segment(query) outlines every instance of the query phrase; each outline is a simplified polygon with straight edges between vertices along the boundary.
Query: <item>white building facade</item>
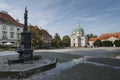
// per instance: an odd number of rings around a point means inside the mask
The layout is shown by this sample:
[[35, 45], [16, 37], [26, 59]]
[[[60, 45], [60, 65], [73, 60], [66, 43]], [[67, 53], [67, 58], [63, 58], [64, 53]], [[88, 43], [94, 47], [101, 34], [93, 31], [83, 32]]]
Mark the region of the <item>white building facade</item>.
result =
[[23, 30], [23, 24], [20, 23], [9, 15], [7, 12], [2, 11], [1, 13], [0, 11], [0, 44], [3, 44], [9, 42], [15, 44], [19, 43], [18, 42], [18, 40], [20, 40], [21, 33]]
[[80, 26], [80, 24], [77, 24], [77, 25], [73, 31], [70, 37], [70, 42], [71, 40], [70, 44], [71, 42], [71, 47], [83, 47], [87, 46], [88, 42], [87, 36], [85, 36], [84, 31]]

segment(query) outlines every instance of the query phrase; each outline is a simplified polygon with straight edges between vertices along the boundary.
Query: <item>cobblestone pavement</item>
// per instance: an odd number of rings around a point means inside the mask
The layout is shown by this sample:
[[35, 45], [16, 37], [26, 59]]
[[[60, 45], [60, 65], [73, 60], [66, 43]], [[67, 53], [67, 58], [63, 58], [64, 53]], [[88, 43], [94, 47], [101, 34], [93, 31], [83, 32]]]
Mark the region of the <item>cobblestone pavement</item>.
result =
[[[63, 70], [60, 71], [60, 73], [55, 72], [50, 71], [43, 73], [41, 73], [36, 76], [29, 77], [29, 79], [34, 80], [120, 80], [120, 75], [119, 77], [120, 71], [119, 69], [115, 69], [110, 67], [103, 66], [99, 66], [91, 64], [85, 63], [81, 63], [76, 65], [75, 65], [67, 69]], [[114, 58], [119, 55], [120, 55], [120, 51], [119, 48], [108, 48], [106, 49], [102, 48], [86, 49], [82, 48], [84, 49], [76, 48], [78, 49], [69, 49], [65, 50], [67, 49], [49, 50], [45, 51], [45, 50], [38, 52], [40, 51], [36, 51], [38, 55], [39, 54], [43, 57], [55, 57], [57, 58], [59, 63], [64, 63], [70, 61], [74, 59], [80, 58], [84, 56], [99, 57], [110, 57]], [[113, 63], [111, 59], [110, 58], [111, 63], [109, 64], [117, 64], [116, 63], [116, 62], [114, 63], [114, 60]], [[38, 76], [42, 75], [42, 78], [39, 78]], [[120, 65], [115, 65], [118, 66]], [[105, 62], [107, 62], [106, 60]]]
[[[108, 65], [115, 64], [116, 66], [120, 66], [118, 65], [117, 65], [118, 59], [117, 61], [111, 60], [113, 58], [116, 58], [116, 56], [120, 56], [120, 48], [69, 48], [67, 49], [61, 49], [45, 50], [37, 50], [35, 51], [35, 55], [40, 55], [44, 58], [49, 58], [56, 57], [58, 59], [58, 63], [59, 63], [56, 68], [50, 70], [45, 72], [39, 73], [36, 74], [24, 79], [18, 79], [21, 80], [120, 80], [120, 69], [110, 68], [112, 67], [100, 66], [96, 65], [87, 63], [82, 63], [76, 64], [72, 66], [67, 63], [70, 62], [76, 59], [86, 56], [96, 57], [97, 58], [91, 61], [95, 62], [98, 62], [108, 64]], [[111, 59], [107, 60], [105, 59], [106, 60], [100, 59], [99, 61], [97, 57], [102, 57], [106, 58], [107, 57], [111, 58]], [[14, 79], [10, 79], [8, 80], [12, 80]], [[3, 80], [2, 78], [1, 80]], [[61, 66], [62, 65], [64, 66]]]

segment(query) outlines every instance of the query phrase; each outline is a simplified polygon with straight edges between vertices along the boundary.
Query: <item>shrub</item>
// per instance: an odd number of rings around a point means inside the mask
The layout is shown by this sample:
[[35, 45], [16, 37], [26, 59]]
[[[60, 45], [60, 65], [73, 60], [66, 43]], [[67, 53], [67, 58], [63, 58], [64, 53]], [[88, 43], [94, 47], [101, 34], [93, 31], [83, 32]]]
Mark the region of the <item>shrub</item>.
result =
[[101, 40], [97, 40], [93, 43], [94, 45], [94, 46], [98, 47], [102, 46], [102, 44]]
[[120, 47], [120, 40], [115, 40], [114, 43], [116, 47]]
[[0, 49], [5, 50], [14, 50], [18, 47], [11, 45], [0, 45]]
[[102, 46], [109, 47], [113, 46], [113, 45], [112, 41], [103, 41], [102, 44]]

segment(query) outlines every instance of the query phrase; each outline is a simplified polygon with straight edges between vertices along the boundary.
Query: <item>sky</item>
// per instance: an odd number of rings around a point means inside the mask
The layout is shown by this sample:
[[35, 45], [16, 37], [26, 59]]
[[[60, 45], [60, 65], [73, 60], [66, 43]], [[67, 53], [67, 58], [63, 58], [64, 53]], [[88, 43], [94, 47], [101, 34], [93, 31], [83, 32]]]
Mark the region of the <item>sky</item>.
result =
[[41, 28], [48, 30], [49, 33], [53, 36], [56, 34], [54, 33], [58, 33], [61, 37], [65, 35], [69, 35], [70, 36], [77, 23], [81, 24], [80, 25], [84, 30], [85, 34], [91, 33], [95, 34], [99, 36], [104, 33], [119, 32], [120, 32], [120, 0], [0, 0], [0, 10], [3, 10], [8, 12], [13, 18], [18, 19], [23, 23], [24, 19], [24, 10], [25, 6], [27, 7], [28, 11], [28, 23], [34, 25], [38, 25], [40, 29]]

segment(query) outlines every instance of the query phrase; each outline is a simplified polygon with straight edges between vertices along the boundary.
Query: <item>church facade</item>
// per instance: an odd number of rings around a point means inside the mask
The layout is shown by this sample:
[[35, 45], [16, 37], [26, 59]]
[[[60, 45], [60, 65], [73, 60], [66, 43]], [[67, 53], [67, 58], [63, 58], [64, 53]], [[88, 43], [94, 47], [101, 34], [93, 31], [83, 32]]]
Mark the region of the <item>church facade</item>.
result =
[[88, 42], [88, 39], [86, 35], [85, 36], [84, 31], [80, 26], [80, 24], [76, 24], [78, 25], [74, 28], [70, 37], [70, 42], [71, 40], [70, 45], [72, 47], [83, 47], [87, 46]]

